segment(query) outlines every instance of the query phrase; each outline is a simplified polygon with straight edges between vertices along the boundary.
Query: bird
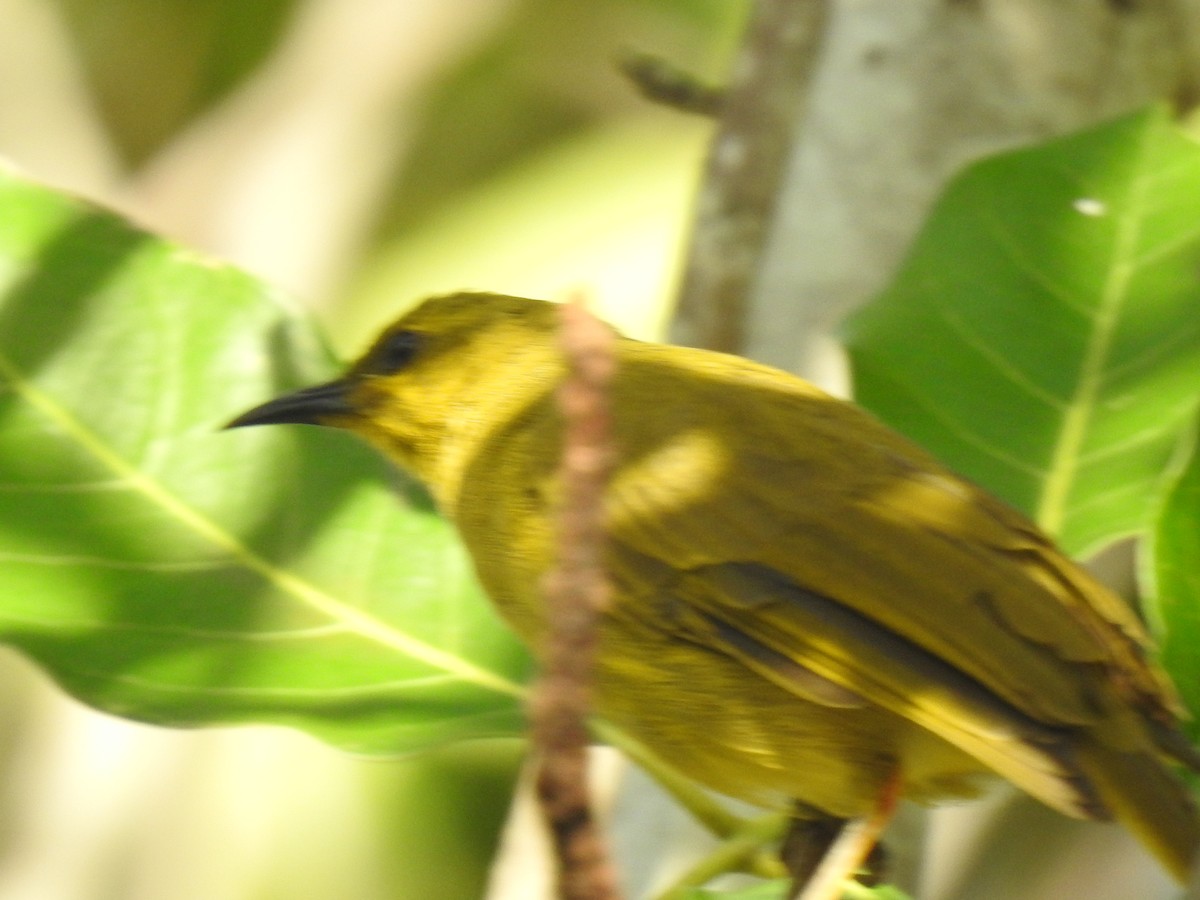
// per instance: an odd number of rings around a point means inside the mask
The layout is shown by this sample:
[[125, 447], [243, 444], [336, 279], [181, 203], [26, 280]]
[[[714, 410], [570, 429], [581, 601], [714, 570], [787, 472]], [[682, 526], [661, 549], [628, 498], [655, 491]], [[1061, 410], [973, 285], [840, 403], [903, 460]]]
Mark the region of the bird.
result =
[[[797, 884], [808, 877], [843, 823], [869, 814], [892, 784], [907, 798], [926, 804], [974, 796], [997, 776], [1068, 817], [1123, 822], [1180, 882], [1190, 878], [1200, 844], [1200, 816], [1177, 768], [1200, 771], [1200, 756], [1180, 730], [1186, 714], [1166, 674], [1153, 662], [1153, 641], [1127, 603], [1063, 553], [1034, 523], [856, 405], [833, 397], [794, 375], [736, 356], [616, 336], [611, 399], [615, 459], [603, 506], [610, 602], [601, 615], [593, 686], [595, 711], [713, 792], [792, 812]], [[539, 583], [554, 559], [561, 423], [553, 395], [565, 372], [555, 303], [497, 294], [459, 293], [427, 299], [386, 328], [340, 378], [263, 402], [228, 425], [303, 424], [339, 428], [358, 435], [423, 483], [470, 553], [480, 584], [507, 623], [534, 649], [548, 632]]]

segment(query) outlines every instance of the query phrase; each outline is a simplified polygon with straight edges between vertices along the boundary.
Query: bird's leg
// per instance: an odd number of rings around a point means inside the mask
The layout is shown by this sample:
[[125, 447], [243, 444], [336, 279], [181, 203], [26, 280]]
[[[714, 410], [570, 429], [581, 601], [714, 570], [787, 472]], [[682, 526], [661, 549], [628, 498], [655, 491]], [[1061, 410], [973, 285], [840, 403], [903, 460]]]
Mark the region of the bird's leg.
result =
[[866, 885], [874, 885], [882, 878], [887, 854], [877, 840], [892, 817], [899, 800], [901, 779], [897, 768], [884, 784], [874, 810], [866, 818], [846, 819], [835, 818], [802, 804], [796, 803], [791, 823], [781, 846], [781, 858], [792, 877], [788, 900], [822, 900], [839, 896], [843, 880], [853, 876]]
[[[809, 882], [831, 847], [844, 830], [849, 820], [828, 817], [802, 804], [796, 804], [795, 811], [780, 848], [780, 856], [792, 879], [787, 900], [795, 900]], [[886, 864], [886, 849], [880, 844], [874, 844], [857, 878], [865, 885], [873, 886], [882, 880]]]
[[780, 858], [793, 879], [786, 900], [795, 900], [813, 875], [848, 820], [825, 817], [798, 802], [780, 848]]

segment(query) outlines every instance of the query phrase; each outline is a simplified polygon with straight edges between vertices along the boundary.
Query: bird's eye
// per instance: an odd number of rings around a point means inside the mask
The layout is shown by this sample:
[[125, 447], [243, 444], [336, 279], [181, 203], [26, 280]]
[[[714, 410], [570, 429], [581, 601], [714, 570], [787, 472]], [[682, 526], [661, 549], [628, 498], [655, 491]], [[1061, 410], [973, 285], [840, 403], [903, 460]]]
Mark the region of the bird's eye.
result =
[[420, 348], [422, 337], [419, 333], [405, 330], [396, 332], [387, 337], [376, 350], [371, 360], [370, 367], [373, 373], [384, 375], [396, 372], [408, 365]]

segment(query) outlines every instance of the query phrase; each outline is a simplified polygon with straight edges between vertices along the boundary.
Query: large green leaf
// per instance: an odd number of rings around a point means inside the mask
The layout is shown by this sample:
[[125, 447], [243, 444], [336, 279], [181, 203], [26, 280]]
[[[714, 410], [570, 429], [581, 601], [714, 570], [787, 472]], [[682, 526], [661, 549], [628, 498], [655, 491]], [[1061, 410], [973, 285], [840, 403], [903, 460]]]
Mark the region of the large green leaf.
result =
[[1085, 553], [1112, 539], [1146, 528], [1162, 469], [1196, 405], [1200, 376], [1200, 148], [1176, 129], [1162, 110], [1152, 109], [1081, 134], [972, 165], [948, 187], [892, 287], [848, 324], [857, 399], [963, 472], [1031, 514], [1071, 552]]
[[464, 554], [423, 495], [346, 435], [313, 429], [218, 430], [232, 415], [282, 390], [328, 376], [334, 364], [309, 323], [247, 275], [203, 259], [0, 168], [0, 638], [30, 654], [72, 693], [97, 708], [170, 725], [253, 721], [293, 725], [354, 751], [387, 754], [465, 736], [516, 733], [525, 656], [483, 601]]
[[[1172, 676], [1187, 708], [1200, 711], [1200, 452], [1193, 446], [1192, 451], [1166, 491], [1151, 537], [1139, 559], [1139, 573], [1143, 589], [1143, 606], [1158, 637], [1160, 658]], [[1184, 723], [1193, 739], [1200, 738], [1200, 724], [1195, 719]]]

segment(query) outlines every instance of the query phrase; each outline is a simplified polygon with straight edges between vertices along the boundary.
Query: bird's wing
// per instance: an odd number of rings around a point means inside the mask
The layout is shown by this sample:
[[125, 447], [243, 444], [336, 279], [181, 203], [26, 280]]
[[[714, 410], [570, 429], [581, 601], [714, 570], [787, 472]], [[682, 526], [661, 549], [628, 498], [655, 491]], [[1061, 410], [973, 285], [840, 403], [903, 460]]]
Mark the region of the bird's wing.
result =
[[[709, 372], [711, 380], [684, 377], [673, 384], [654, 379], [665, 395], [644, 420], [621, 426], [618, 394], [618, 435], [624, 456], [610, 491], [609, 516], [617, 568], [638, 558], [654, 560], [662, 572], [678, 573], [678, 584], [661, 586], [664, 617], [778, 683], [787, 683], [790, 664], [919, 722], [1063, 810], [1086, 814], [1089, 800], [1062, 781], [1061, 733], [1080, 726], [1113, 747], [1145, 748], [1145, 716], [1170, 722], [1174, 708], [1160, 676], [1144, 659], [1145, 634], [1123, 603], [1063, 557], [1024, 518], [947, 471], [925, 453], [857, 409], [817, 394], [800, 395]], [[710, 402], [720, 402], [726, 414], [714, 418]], [[1010, 754], [1017, 762], [988, 757]]]
[[[734, 658], [761, 677], [808, 700], [834, 707], [876, 704], [940, 736], [1056, 808], [1076, 817], [1107, 818], [1108, 809], [1080, 772], [1067, 733], [1033, 720], [942, 660], [833, 600], [798, 588], [769, 569], [751, 564], [727, 564], [694, 570], [680, 577], [668, 592], [674, 613], [665, 620], [678, 636]], [[747, 617], [743, 604], [730, 598], [755, 597], [756, 613]]]

